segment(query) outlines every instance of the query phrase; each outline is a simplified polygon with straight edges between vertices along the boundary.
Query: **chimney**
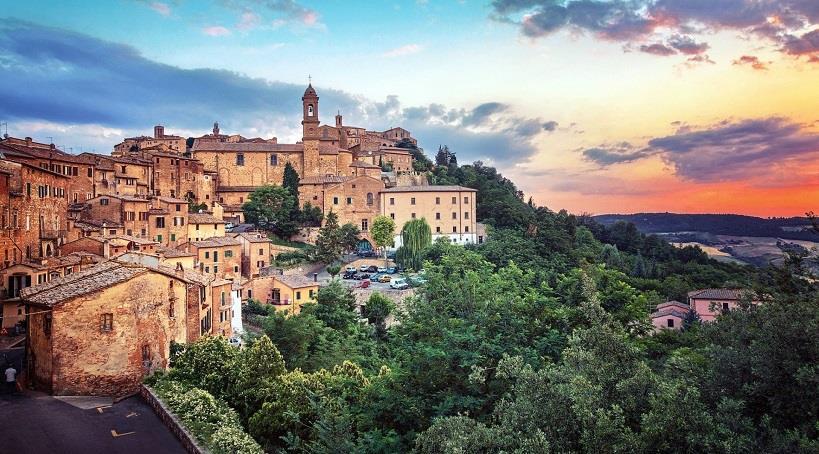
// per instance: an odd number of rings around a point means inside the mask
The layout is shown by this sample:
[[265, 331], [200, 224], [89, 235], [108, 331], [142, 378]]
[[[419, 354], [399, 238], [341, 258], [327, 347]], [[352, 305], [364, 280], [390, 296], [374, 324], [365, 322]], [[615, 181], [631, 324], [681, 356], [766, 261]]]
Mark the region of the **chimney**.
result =
[[25, 140], [26, 146], [31, 146], [32, 142], [32, 138], [30, 137], [25, 137]]
[[313, 282], [317, 282], [318, 273], [314, 272], [313, 275]]
[[175, 271], [175, 275], [180, 276], [184, 276], [184, 270], [181, 262], [177, 262], [176, 264]]
[[50, 144], [50, 149], [53, 150], [57, 149], [56, 148], [56, 145], [53, 143]]
[[161, 125], [156, 125], [154, 128], [154, 138], [163, 138], [164, 136], [164, 127]]

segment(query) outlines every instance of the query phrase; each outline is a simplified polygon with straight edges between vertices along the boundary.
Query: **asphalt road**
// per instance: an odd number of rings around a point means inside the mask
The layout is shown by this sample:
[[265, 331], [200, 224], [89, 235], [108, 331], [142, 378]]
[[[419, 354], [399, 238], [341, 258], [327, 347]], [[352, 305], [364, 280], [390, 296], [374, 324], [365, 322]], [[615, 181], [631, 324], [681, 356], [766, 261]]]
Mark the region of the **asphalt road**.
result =
[[95, 454], [110, 453], [177, 453], [182, 454], [186, 452], [174, 435], [165, 427], [149, 406], [138, 397], [132, 397], [108, 407], [84, 410], [40, 393], [27, 392], [26, 394], [10, 395], [0, 395], [0, 453], [20, 454], [35, 453], [91, 453]]

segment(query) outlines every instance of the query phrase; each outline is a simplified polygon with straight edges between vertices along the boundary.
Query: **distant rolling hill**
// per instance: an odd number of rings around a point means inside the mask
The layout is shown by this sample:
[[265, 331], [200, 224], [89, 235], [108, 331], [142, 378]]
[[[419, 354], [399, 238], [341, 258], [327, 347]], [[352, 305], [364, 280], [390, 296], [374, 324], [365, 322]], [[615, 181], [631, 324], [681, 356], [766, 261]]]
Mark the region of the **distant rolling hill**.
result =
[[704, 232], [719, 235], [747, 236], [752, 237], [770, 237], [797, 240], [818, 241], [819, 236], [810, 229], [811, 224], [809, 219], [805, 217], [777, 218], [762, 218], [750, 216], [730, 214], [686, 214], [664, 213], [639, 213], [635, 214], [610, 214], [594, 216], [595, 220], [605, 225], [611, 225], [618, 221], [632, 222], [642, 233]]

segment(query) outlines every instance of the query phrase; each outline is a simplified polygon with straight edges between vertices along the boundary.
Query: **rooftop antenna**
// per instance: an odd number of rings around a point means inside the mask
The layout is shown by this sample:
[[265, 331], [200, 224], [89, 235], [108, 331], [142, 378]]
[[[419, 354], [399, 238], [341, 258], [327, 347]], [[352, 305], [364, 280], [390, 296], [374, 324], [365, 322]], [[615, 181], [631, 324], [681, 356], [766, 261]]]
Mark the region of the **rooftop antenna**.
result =
[[4, 127], [4, 134], [7, 135], [8, 135], [8, 123], [6, 122], [0, 122], [0, 126]]
[[49, 139], [49, 143], [53, 144], [54, 143], [53, 141], [53, 137], [49, 136], [47, 138]]

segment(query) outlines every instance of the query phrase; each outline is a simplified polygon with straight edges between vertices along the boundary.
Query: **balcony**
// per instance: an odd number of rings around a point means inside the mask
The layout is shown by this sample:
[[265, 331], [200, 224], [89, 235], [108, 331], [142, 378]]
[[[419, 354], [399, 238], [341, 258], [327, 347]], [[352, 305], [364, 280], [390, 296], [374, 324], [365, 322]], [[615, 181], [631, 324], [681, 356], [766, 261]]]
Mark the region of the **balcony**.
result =
[[52, 229], [48, 229], [40, 228], [40, 239], [49, 240], [57, 240], [65, 237], [67, 231], [63, 230]]
[[280, 300], [282, 299], [272, 299], [274, 300], [270, 300], [270, 304], [274, 305], [275, 306], [289, 306], [290, 304], [290, 300], [288, 299]]

